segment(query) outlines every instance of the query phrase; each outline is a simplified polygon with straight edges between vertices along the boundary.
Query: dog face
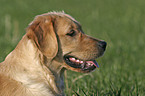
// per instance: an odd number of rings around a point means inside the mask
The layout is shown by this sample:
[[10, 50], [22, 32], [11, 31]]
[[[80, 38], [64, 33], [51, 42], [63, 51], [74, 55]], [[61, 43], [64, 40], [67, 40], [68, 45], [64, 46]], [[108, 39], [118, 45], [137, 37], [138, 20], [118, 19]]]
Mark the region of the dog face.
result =
[[[63, 64], [61, 65], [68, 69], [78, 72], [83, 72], [83, 73], [92, 71], [98, 67], [98, 65], [95, 59], [99, 57], [104, 53], [106, 46], [106, 42], [91, 37], [85, 34], [82, 29], [81, 26], [75, 19], [68, 15], [63, 13], [47, 13], [49, 14], [44, 14], [36, 17], [34, 21], [30, 24], [29, 28], [29, 32], [27, 33], [28, 37], [34, 40], [37, 46], [42, 53], [47, 57], [53, 57], [53, 58], [59, 53], [60, 59], [63, 59]], [[58, 52], [59, 51], [61, 51], [61, 53]]]
[[56, 21], [57, 25], [57, 28], [56, 26], [58, 36], [60, 41], [63, 54], [64, 61], [67, 68], [78, 72], [89, 72], [94, 70], [98, 65], [95, 59], [103, 54], [105, 50], [106, 46], [106, 42], [96, 39], [86, 35], [83, 31], [80, 24], [75, 20], [70, 17], [69, 18], [65, 17], [59, 17], [60, 18]]

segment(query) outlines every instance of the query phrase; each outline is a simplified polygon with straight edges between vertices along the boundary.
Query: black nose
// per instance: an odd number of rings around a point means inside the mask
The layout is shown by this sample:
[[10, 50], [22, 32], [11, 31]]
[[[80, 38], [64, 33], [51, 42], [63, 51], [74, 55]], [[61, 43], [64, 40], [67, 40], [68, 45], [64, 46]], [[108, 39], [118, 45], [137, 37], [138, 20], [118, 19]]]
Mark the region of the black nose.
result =
[[104, 51], [106, 49], [107, 43], [104, 41], [99, 41], [98, 43], [99, 47], [101, 47]]

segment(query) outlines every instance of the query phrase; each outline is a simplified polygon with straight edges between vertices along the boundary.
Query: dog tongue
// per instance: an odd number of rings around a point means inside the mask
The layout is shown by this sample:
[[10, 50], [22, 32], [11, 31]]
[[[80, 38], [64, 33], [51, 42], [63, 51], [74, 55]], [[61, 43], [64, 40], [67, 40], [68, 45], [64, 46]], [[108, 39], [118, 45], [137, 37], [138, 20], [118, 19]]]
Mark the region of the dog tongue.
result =
[[94, 61], [86, 61], [86, 63], [91, 63], [97, 67], [98, 69], [99, 67], [99, 66], [96, 60], [92, 60]]

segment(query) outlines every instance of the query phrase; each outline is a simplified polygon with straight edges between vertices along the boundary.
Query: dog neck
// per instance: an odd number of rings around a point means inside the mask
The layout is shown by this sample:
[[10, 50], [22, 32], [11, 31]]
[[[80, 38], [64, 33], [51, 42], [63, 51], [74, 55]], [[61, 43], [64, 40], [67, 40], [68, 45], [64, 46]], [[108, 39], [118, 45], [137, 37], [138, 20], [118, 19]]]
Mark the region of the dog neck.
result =
[[[55, 84], [51, 86], [54, 92], [55, 90], [55, 93], [58, 93], [61, 94], [59, 93], [63, 94], [64, 84], [64, 72], [66, 69], [62, 66], [62, 62], [58, 59], [58, 56], [54, 57], [56, 58], [50, 59], [52, 60], [46, 59], [48, 58], [43, 55], [41, 60], [43, 63], [43, 70], [45, 70], [46, 74], [49, 74], [49, 76], [47, 76], [50, 83], [53, 84]], [[52, 80], [50, 80], [51, 77]]]
[[[7, 63], [16, 64], [10, 66], [17, 66], [21, 67], [16, 70], [15, 71], [13, 76], [10, 76], [17, 81], [21, 82], [29, 88], [29, 86], [31, 90], [31, 86], [38, 85], [34, 88], [39, 92], [41, 92], [43, 90], [45, 90], [46, 91], [42, 93], [47, 93], [45, 94], [52, 93], [49, 95], [54, 95], [56, 96], [60, 94], [63, 94], [64, 85], [63, 74], [65, 69], [61, 66], [62, 60], [61, 62], [58, 58], [58, 54], [55, 58], [52, 58], [51, 60], [42, 54], [36, 46], [33, 41], [27, 38], [27, 36], [24, 36], [15, 49], [15, 50], [10, 53], [7, 57], [5, 61], [7, 61]], [[22, 62], [14, 63], [9, 62], [10, 57], [11, 58], [13, 58], [13, 61], [16, 61], [16, 59], [20, 59], [18, 60]], [[42, 88], [38, 87], [42, 82], [41, 86], [41, 87]], [[25, 80], [24, 78], [23, 76], [25, 76]], [[32, 89], [34, 89], [33, 86]], [[20, 75], [22, 76], [17, 76]], [[46, 92], [47, 91], [49, 92]]]

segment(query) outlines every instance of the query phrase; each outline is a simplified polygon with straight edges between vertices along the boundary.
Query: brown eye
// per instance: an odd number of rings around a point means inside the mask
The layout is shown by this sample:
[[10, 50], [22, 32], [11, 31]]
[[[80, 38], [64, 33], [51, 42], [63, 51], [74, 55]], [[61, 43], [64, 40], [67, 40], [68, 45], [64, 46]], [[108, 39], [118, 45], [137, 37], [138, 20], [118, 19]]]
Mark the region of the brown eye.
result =
[[71, 37], [75, 35], [76, 31], [75, 33], [75, 30], [71, 30], [70, 32], [65, 35], [71, 36]]

